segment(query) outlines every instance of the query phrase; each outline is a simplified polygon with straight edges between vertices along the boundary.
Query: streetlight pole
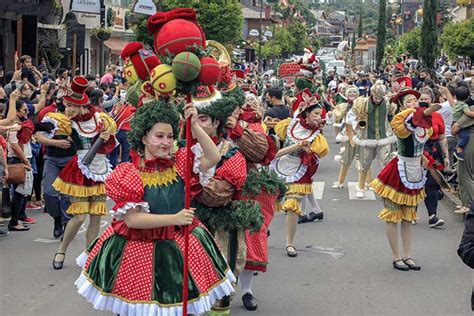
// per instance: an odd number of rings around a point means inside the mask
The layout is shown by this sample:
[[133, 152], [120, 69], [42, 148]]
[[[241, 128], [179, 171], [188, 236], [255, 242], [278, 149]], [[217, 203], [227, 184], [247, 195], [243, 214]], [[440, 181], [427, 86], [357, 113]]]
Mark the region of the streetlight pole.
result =
[[258, 62], [259, 63], [258, 68], [259, 71], [263, 71], [262, 59], [261, 55], [262, 37], [262, 20], [263, 10], [264, 0], [261, 0], [260, 14], [259, 23], [260, 21], [259, 39], [259, 48], [258, 53], [259, 57]]

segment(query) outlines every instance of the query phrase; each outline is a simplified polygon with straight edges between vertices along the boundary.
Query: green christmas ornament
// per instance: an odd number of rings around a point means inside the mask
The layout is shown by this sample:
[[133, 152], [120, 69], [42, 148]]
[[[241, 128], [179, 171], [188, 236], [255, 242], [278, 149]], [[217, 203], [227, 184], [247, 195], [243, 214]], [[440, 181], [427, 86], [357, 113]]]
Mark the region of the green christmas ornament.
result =
[[192, 81], [198, 77], [201, 70], [201, 66], [200, 59], [194, 54], [190, 52], [182, 52], [175, 56], [172, 62], [172, 69], [173, 73], [177, 79], [186, 82]]

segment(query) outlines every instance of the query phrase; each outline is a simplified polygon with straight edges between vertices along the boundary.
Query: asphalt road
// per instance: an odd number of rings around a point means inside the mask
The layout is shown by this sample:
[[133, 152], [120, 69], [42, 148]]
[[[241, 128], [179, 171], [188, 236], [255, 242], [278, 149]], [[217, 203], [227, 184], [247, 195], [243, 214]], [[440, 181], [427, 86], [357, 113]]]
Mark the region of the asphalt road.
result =
[[[472, 315], [470, 308], [470, 297], [472, 285], [471, 271], [457, 257], [456, 251], [463, 229], [462, 219], [453, 214], [444, 203], [440, 204], [438, 215], [447, 221], [444, 229], [430, 229], [427, 224], [428, 217], [424, 206], [420, 207], [418, 224], [413, 227], [413, 258], [423, 267], [420, 272], [403, 272], [392, 269], [389, 246], [385, 236], [384, 225], [377, 217], [382, 202], [375, 200], [350, 200], [347, 187], [341, 190], [331, 189], [332, 182], [336, 179], [339, 166], [332, 158], [338, 151], [332, 129], [326, 130], [331, 146], [331, 153], [321, 161], [316, 181], [325, 183], [320, 202], [325, 214], [325, 221], [299, 225], [296, 240], [299, 253], [297, 258], [287, 258], [285, 251], [285, 214], [277, 214], [270, 227], [271, 235], [269, 240], [270, 262], [268, 272], [257, 276], [254, 280], [254, 293], [259, 303], [257, 312], [247, 312], [241, 305], [241, 292], [237, 293], [233, 304], [232, 315], [466, 315]], [[5, 316], [16, 315], [112, 315], [104, 312], [97, 312], [77, 293], [73, 284], [80, 272], [74, 260], [85, 246], [85, 235], [81, 232], [69, 248], [64, 270], [54, 272], [51, 262], [59, 241], [52, 239], [52, 222], [49, 216], [39, 211], [29, 213], [38, 220], [29, 232], [12, 232], [8, 237], [0, 239], [0, 314]], [[347, 177], [349, 181], [357, 181], [355, 166]], [[111, 218], [105, 217], [103, 225], [107, 225]]]

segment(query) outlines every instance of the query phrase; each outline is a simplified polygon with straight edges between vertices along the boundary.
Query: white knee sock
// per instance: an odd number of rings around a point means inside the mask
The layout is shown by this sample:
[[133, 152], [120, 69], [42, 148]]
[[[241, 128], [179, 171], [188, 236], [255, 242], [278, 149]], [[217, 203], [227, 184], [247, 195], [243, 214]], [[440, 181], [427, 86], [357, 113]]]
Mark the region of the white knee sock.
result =
[[302, 216], [307, 214], [308, 212], [306, 210], [307, 206], [306, 199], [307, 201], [306, 197], [302, 197], [304, 198], [300, 199], [300, 203], [301, 213]]
[[318, 203], [315, 199], [313, 194], [308, 194], [307, 197], [310, 204], [313, 212], [318, 213], [322, 212], [322, 210]]
[[254, 276], [254, 271], [245, 269], [239, 276], [239, 280], [243, 295], [244, 294], [249, 293], [253, 295], [252, 290], [252, 283]]

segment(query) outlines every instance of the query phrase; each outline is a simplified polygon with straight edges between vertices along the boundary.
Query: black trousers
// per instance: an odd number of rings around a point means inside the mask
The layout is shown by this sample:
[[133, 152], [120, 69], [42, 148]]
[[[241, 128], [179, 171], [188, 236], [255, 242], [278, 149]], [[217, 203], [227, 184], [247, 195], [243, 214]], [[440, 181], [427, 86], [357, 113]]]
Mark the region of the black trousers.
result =
[[429, 216], [438, 214], [437, 213], [438, 201], [438, 193], [440, 189], [440, 187], [434, 179], [430, 174], [428, 171], [427, 176], [427, 180], [425, 186], [426, 198], [425, 196], [424, 202], [426, 207], [428, 211]]
[[[9, 223], [9, 227], [18, 225], [19, 220], [22, 220], [26, 218], [26, 212], [27, 196], [25, 196], [16, 192], [17, 185], [13, 185], [13, 197], [11, 201], [11, 218]], [[22, 163], [20, 159], [16, 158], [11, 158], [11, 156], [8, 160], [8, 164], [15, 164]]]

